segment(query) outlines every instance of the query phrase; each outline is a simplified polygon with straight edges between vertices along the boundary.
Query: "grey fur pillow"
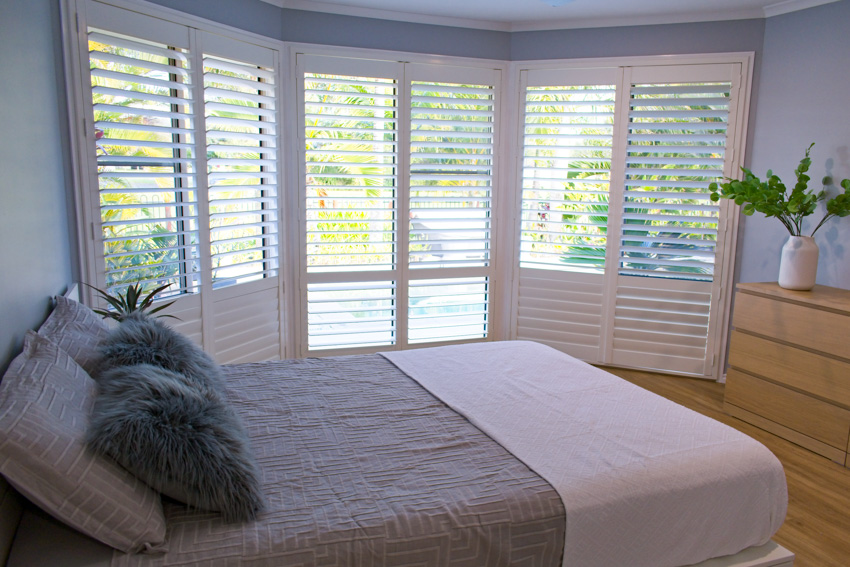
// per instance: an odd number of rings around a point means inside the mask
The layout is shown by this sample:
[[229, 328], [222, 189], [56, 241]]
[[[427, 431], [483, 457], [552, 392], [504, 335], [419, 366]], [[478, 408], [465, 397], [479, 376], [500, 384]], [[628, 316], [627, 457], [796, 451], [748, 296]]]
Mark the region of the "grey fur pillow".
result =
[[248, 440], [239, 419], [228, 405], [225, 398], [209, 394], [183, 375], [162, 367], [148, 364], [138, 364], [130, 366], [117, 366], [102, 372], [98, 380], [99, 392], [92, 414], [87, 439], [90, 446], [99, 453], [109, 455], [147, 484], [174, 499], [205, 510], [220, 511], [225, 522], [251, 521], [263, 507], [263, 498]]
[[140, 364], [148, 364], [161, 367], [183, 375], [187, 381], [193, 384], [201, 391], [211, 395], [224, 395], [224, 378], [220, 367], [199, 347], [185, 336], [156, 319], [139, 312], [134, 312], [127, 315], [121, 322], [100, 344], [100, 358], [97, 364], [97, 372], [92, 376], [98, 380], [99, 374], [116, 367]]

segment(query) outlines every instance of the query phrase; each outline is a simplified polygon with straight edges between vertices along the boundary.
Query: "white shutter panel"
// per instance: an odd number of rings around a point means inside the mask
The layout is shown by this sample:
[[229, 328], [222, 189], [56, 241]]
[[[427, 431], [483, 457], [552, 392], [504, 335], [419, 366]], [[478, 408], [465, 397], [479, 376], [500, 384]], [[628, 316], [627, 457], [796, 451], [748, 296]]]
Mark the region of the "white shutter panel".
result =
[[190, 80], [189, 60], [185, 50], [90, 28], [88, 37], [92, 103], [96, 144], [98, 185], [106, 288], [113, 292], [122, 291], [129, 284], [140, 282], [146, 291], [170, 283], [165, 295], [199, 292], [200, 283], [198, 259], [198, 213], [193, 121], [193, 87]]
[[204, 54], [204, 99], [206, 135], [208, 196], [213, 288], [277, 276], [279, 255], [277, 139], [279, 115], [276, 106], [275, 69]]
[[[169, 312], [180, 319], [167, 321], [197, 342], [220, 363], [256, 361], [283, 357], [281, 300], [278, 273], [278, 171], [277, 54], [274, 50], [93, 2], [85, 14], [96, 25], [88, 28], [88, 58], [96, 145], [98, 216], [88, 217], [101, 230], [106, 287], [114, 292], [140, 280], [147, 290], [171, 283], [164, 296], [180, 296]], [[100, 266], [92, 273], [101, 278]]]
[[397, 102], [395, 80], [326, 75], [307, 73], [305, 77], [306, 165], [307, 272], [315, 272], [360, 269], [391, 269], [395, 263], [395, 213], [397, 150]]
[[575, 85], [571, 86], [529, 86], [526, 90], [524, 135], [520, 251], [521, 267], [600, 272], [604, 269], [607, 239], [608, 205], [613, 129], [615, 85]]
[[602, 329], [603, 293], [608, 231], [608, 215], [615, 108], [615, 69], [601, 71], [551, 72], [525, 72], [524, 124], [522, 135], [522, 199], [520, 215], [520, 261], [516, 337], [544, 343], [583, 359], [595, 361], [598, 357]]
[[719, 293], [715, 266], [719, 258], [720, 205], [709, 200], [708, 183], [723, 176], [729, 152], [727, 146], [731, 104], [733, 65], [683, 68], [677, 75], [676, 69], [634, 69], [630, 83], [628, 137], [625, 159], [622, 224], [619, 241], [619, 273], [617, 281], [610, 362], [617, 365], [653, 368], [698, 375], [711, 374], [711, 348], [716, 322], [710, 317]]
[[413, 81], [411, 94], [410, 253], [410, 269], [433, 267], [465, 267], [486, 265], [489, 261], [493, 143], [494, 99], [493, 86], [448, 84]]
[[203, 90], [203, 118], [206, 148], [207, 225], [209, 242], [208, 275], [212, 289], [206, 296], [205, 319], [214, 322], [205, 328], [213, 338], [212, 346], [218, 362], [235, 363], [279, 359], [285, 355], [282, 338], [283, 306], [280, 285], [279, 139], [283, 119], [278, 104], [280, 81], [276, 63], [279, 55], [275, 50], [210, 33], [198, 32], [197, 38], [202, 60]]
[[306, 146], [305, 173], [307, 350], [359, 347], [395, 344], [396, 304], [396, 207], [398, 152], [397, 81], [392, 78], [307, 72], [303, 76], [304, 113]]
[[520, 76], [525, 100], [517, 314], [514, 337], [537, 340], [591, 362], [706, 376], [714, 375], [715, 347], [722, 332], [720, 274], [729, 268], [726, 209], [709, 198], [708, 183], [735, 170], [730, 143], [740, 143], [737, 112], [742, 96], [740, 63], [622, 67], [613, 69], [526, 70]]
[[[409, 218], [409, 270], [408, 343], [417, 343], [487, 338], [488, 332], [491, 237], [492, 194], [495, 106], [494, 85], [412, 80], [411, 85]], [[422, 279], [423, 270], [441, 277]], [[464, 269], [464, 277], [457, 277], [457, 269]]]
[[731, 82], [633, 85], [631, 89], [623, 220], [623, 233], [620, 244], [621, 274], [669, 277], [708, 281], [712, 279], [720, 206], [709, 199], [708, 184], [723, 175]]

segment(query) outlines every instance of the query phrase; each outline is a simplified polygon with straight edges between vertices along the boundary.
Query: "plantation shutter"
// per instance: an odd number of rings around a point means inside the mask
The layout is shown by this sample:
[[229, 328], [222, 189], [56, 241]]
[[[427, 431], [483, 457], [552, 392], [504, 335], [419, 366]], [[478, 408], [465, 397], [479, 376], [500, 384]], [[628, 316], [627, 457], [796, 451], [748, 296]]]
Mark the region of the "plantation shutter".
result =
[[709, 182], [731, 174], [737, 166], [731, 144], [741, 143], [738, 102], [742, 96], [740, 63], [699, 65], [639, 66], [614, 69], [531, 70], [523, 72], [524, 110], [522, 200], [515, 337], [538, 340], [591, 362], [716, 377], [719, 368], [712, 354], [721, 334], [721, 283], [731, 268], [728, 208], [709, 200]]
[[608, 217], [617, 73], [612, 69], [570, 72], [525, 72], [524, 121], [522, 135], [522, 198], [520, 214], [520, 272], [516, 328], [517, 338], [539, 341], [587, 360], [598, 360], [602, 328], [605, 262], [608, 245]]
[[[97, 188], [105, 286], [110, 292], [123, 292], [129, 284], [140, 283], [147, 291], [170, 283], [166, 295], [196, 293], [200, 286], [197, 173], [193, 112], [195, 103], [188, 49], [119, 35], [94, 28], [88, 35], [97, 176]], [[187, 40], [184, 33], [180, 39], [185, 46]]]
[[496, 104], [494, 74], [492, 70], [456, 70], [420, 65], [410, 65], [407, 73], [414, 78], [410, 83], [410, 102], [409, 268], [408, 343], [415, 343], [486, 338], [488, 334], [491, 275], [491, 233]]
[[[397, 261], [398, 123], [398, 83], [394, 65], [372, 65], [360, 61], [336, 66], [333, 60], [299, 57], [299, 65], [304, 69], [302, 81], [305, 154], [304, 162], [306, 278], [306, 334], [308, 351], [394, 345], [396, 341]], [[351, 74], [358, 67], [364, 72]]]
[[206, 153], [207, 220], [209, 245], [209, 274], [212, 290], [209, 300], [214, 324], [207, 327], [208, 334], [214, 337], [214, 348], [219, 359], [234, 363], [283, 357], [282, 338], [283, 303], [280, 292], [279, 159], [279, 137], [282, 121], [277, 102], [279, 82], [275, 50], [199, 31], [198, 39], [203, 61], [203, 106]]
[[84, 92], [81, 103], [93, 119], [81, 136], [92, 142], [80, 159], [89, 166], [83, 181], [84, 222], [91, 226], [90, 270], [86, 277], [115, 294], [138, 282], [145, 292], [169, 284], [162, 296], [178, 300], [168, 311], [180, 319], [167, 321], [204, 347], [218, 362], [244, 362], [283, 357], [281, 286], [279, 276], [278, 132], [281, 118], [277, 111], [278, 54], [275, 50], [95, 2], [85, 2], [84, 21], [88, 31], [87, 46], [80, 46]]
[[729, 151], [727, 145], [734, 76], [741, 73], [732, 65], [703, 65], [685, 69], [649, 68], [633, 69], [628, 77], [629, 101], [622, 222], [619, 247], [619, 266], [610, 360], [613, 364], [667, 369], [692, 374], [704, 374], [710, 370], [712, 307], [717, 303], [716, 266], [721, 228], [720, 204], [710, 201], [708, 184], [724, 175]]
[[276, 275], [278, 270], [277, 125], [278, 114], [275, 101], [275, 75], [272, 61], [263, 66], [204, 54], [204, 85], [211, 251], [212, 257], [212, 280], [214, 288]]
[[306, 310], [301, 319], [306, 340], [301, 352], [322, 351], [326, 354], [404, 347], [411, 344], [487, 339], [490, 332], [490, 298], [492, 294], [492, 233], [494, 160], [496, 135], [498, 72], [491, 69], [348, 59], [298, 54], [297, 62], [304, 134], [303, 175], [304, 247], [302, 293]]

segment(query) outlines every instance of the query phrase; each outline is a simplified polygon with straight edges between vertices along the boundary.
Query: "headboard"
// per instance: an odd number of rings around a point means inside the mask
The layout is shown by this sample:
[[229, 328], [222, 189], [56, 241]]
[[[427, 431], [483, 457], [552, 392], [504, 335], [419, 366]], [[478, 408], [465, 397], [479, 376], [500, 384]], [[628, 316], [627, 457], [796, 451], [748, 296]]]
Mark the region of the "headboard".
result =
[[7, 482], [1, 475], [0, 477], [0, 564], [5, 564], [8, 558], [9, 551], [21, 518], [23, 507], [23, 499]]

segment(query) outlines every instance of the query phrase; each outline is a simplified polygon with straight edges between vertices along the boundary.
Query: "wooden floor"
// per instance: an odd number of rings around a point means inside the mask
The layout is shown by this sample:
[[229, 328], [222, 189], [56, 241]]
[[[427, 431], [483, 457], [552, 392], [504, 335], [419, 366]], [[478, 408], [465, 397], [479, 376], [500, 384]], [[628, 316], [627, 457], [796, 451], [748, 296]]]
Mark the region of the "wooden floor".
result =
[[658, 374], [611, 368], [605, 369], [629, 381], [744, 432], [767, 446], [784, 465], [789, 493], [789, 505], [785, 523], [774, 537], [777, 542], [796, 554], [795, 567], [850, 567], [850, 470], [827, 459], [724, 413], [722, 409], [724, 386], [713, 381], [675, 377]]

